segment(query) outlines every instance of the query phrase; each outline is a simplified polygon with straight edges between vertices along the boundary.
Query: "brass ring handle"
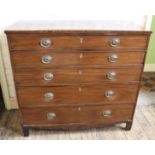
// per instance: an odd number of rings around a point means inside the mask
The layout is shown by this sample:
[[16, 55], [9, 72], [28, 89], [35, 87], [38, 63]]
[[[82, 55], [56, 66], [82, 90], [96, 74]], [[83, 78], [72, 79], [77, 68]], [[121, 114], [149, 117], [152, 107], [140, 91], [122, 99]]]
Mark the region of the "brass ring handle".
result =
[[110, 43], [110, 46], [115, 47], [119, 46], [120, 44], [120, 39], [118, 38], [113, 38]]
[[112, 95], [113, 97], [115, 93], [113, 92], [115, 91], [109, 90], [105, 92], [105, 96], [108, 98], [112, 97]]
[[107, 74], [107, 78], [111, 80], [116, 78], [117, 74], [116, 72], [110, 72], [108, 73]]
[[42, 62], [42, 63], [47, 64], [52, 62], [53, 57], [49, 55], [42, 56], [42, 60], [41, 58]]
[[54, 77], [55, 76], [51, 73], [45, 73], [44, 76], [44, 80], [52, 80]]
[[110, 117], [112, 115], [112, 111], [110, 110], [107, 110], [103, 111], [103, 116], [106, 117]]
[[50, 100], [54, 99], [54, 94], [50, 92], [44, 94], [44, 98]]
[[54, 120], [52, 119], [56, 118], [56, 114], [52, 112], [47, 114], [47, 119], [50, 120]]
[[52, 41], [51, 40], [47, 38], [44, 38], [40, 40], [40, 43], [41, 47], [47, 48], [51, 46], [52, 45]]
[[116, 62], [118, 59], [118, 55], [114, 54], [111, 54], [108, 58], [109, 61], [112, 62]]

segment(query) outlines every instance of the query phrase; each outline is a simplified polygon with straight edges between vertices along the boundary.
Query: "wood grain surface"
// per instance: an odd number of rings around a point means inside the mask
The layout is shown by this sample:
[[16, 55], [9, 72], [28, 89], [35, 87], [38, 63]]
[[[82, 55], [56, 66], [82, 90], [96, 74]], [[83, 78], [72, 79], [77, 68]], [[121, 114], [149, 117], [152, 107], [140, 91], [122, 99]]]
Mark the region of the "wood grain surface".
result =
[[[120, 36], [122, 35], [115, 36], [111, 35], [113, 36], [51, 36], [49, 33], [48, 35], [46, 34], [35, 35], [31, 34], [27, 35], [22, 34], [20, 35], [15, 35], [8, 37], [11, 39], [10, 46], [11, 49], [22, 50], [22, 49], [26, 50], [37, 49], [43, 49], [45, 48], [40, 45], [40, 41], [45, 38], [46, 39], [47, 38], [51, 40], [52, 41], [52, 45], [47, 49], [63, 49], [86, 48], [90, 49], [103, 48], [120, 49], [118, 48], [140, 48], [145, 49], [147, 45], [147, 36], [143, 35], [131, 36]], [[115, 38], [119, 38], [120, 40], [120, 45], [116, 47], [112, 47], [111, 44], [111, 40]], [[81, 41], [82, 38], [82, 43]]]
[[[23, 123], [26, 125], [35, 125], [50, 124], [52, 127], [52, 124], [56, 124], [75, 123], [104, 123], [108, 124], [119, 121], [118, 122], [122, 121], [131, 120], [131, 116], [133, 108], [133, 105], [129, 105], [131, 104], [127, 105], [120, 105], [114, 106], [114, 105], [98, 106], [94, 106], [74, 107], [65, 107], [57, 108], [59, 107], [48, 108], [30, 108], [32, 109], [27, 108], [21, 109], [21, 110], [23, 114]], [[106, 117], [103, 116], [103, 112], [107, 110], [109, 110], [113, 113], [110, 116]], [[49, 120], [47, 117], [48, 112], [49, 113], [55, 113], [56, 117], [53, 119]]]
[[[44, 68], [51, 67], [64, 67], [77, 66], [85, 67], [82, 65], [89, 65], [93, 67], [95, 65], [113, 65], [111, 66], [120, 65], [129, 65], [142, 64], [144, 60], [145, 53], [142, 51], [125, 51], [127, 50], [121, 51], [106, 51], [100, 50], [102, 51], [97, 51], [71, 50], [40, 50], [38, 51], [17, 51], [11, 52], [12, 62], [15, 68], [20, 67], [24, 68], [27, 67], [35, 68], [40, 67]], [[51, 62], [46, 64], [42, 62], [42, 57], [45, 56], [49, 56], [53, 57]], [[108, 58], [112, 55], [117, 55], [119, 59], [114, 62], [110, 62]]]
[[[100, 84], [98, 85], [90, 85], [86, 86], [86, 85], [82, 86], [78, 85], [79, 86], [62, 86], [64, 87], [59, 86], [55, 87], [18, 87], [17, 89], [17, 93], [19, 101], [20, 106], [25, 106], [23, 107], [32, 106], [49, 106], [56, 105], [54, 106], [65, 105], [74, 105], [78, 104], [80, 105], [89, 104], [94, 105], [98, 103], [103, 104], [109, 103], [116, 104], [124, 103], [125, 104], [130, 103], [134, 103], [136, 100], [136, 93], [138, 89], [138, 84], [125, 84], [127, 85], [119, 84]], [[107, 98], [105, 95], [106, 91], [109, 91], [107, 90], [112, 90], [115, 94], [111, 97]], [[54, 98], [52, 99], [46, 99], [44, 95], [49, 92], [54, 94]]]
[[[22, 118], [23, 118], [22, 124], [24, 136], [28, 136], [29, 132], [29, 128], [33, 127], [50, 128], [55, 125], [54, 129], [60, 129], [64, 124], [64, 128], [73, 128], [77, 129], [82, 126], [83, 122], [87, 127], [96, 127], [123, 122], [127, 124], [124, 129], [129, 130], [131, 129], [140, 83], [139, 83], [143, 69], [149, 38], [151, 32], [129, 31], [48, 31], [44, 30], [38, 31], [15, 31], [6, 31], [9, 45], [16, 87], [18, 101]], [[52, 44], [48, 47], [41, 47], [41, 39], [50, 39]], [[52, 57], [52, 61], [47, 64], [42, 63], [42, 57], [48, 55]], [[114, 62], [109, 62], [109, 56], [113, 54], [118, 55], [118, 59]], [[110, 72], [116, 72], [116, 78], [112, 79], [108, 79], [106, 75]], [[53, 75], [53, 80], [45, 80], [44, 77], [45, 73], [49, 73]], [[103, 117], [103, 111], [108, 110], [112, 111], [112, 113], [108, 118]], [[117, 39], [121, 42], [116, 46], [112, 47], [111, 42], [113, 39]], [[47, 119], [47, 113], [53, 113], [57, 116], [51, 120]], [[110, 90], [115, 94], [111, 97], [106, 97], [105, 93]], [[45, 96], [46, 93], [53, 93], [53, 99], [47, 99]]]

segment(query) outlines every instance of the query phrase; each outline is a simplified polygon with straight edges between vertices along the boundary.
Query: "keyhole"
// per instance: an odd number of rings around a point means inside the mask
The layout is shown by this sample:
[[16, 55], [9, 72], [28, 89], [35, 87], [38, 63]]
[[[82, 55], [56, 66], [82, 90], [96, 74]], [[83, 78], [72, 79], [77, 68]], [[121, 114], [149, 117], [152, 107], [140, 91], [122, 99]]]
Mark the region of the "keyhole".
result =
[[80, 38], [80, 42], [82, 45], [83, 41], [83, 38]]
[[79, 86], [78, 91], [81, 92], [82, 90], [81, 86], [80, 88]]
[[82, 71], [80, 69], [78, 72], [79, 75], [82, 75]]
[[81, 107], [78, 107], [78, 111], [81, 111]]
[[79, 56], [81, 60], [83, 57], [83, 53], [80, 53], [80, 56]]

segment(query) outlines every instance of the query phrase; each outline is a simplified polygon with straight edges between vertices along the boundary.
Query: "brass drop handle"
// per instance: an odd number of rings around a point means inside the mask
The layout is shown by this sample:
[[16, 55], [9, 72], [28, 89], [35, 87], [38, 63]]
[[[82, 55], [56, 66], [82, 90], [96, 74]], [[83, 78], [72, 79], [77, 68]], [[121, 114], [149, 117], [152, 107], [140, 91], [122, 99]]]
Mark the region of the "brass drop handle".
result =
[[116, 62], [118, 59], [118, 55], [114, 54], [111, 54], [108, 58], [109, 62]]
[[47, 118], [48, 120], [52, 120], [56, 118], [56, 114], [52, 112], [47, 114]]
[[40, 43], [41, 47], [47, 48], [51, 46], [52, 45], [52, 41], [51, 40], [47, 38], [44, 38], [40, 40]]
[[107, 74], [107, 78], [111, 80], [116, 78], [117, 74], [117, 73], [113, 71], [108, 73]]
[[113, 47], [116, 47], [120, 45], [120, 39], [118, 38], [113, 38], [111, 41], [110, 45]]
[[107, 110], [103, 111], [103, 116], [106, 117], [110, 117], [112, 115], [112, 111], [110, 110]]
[[51, 73], [45, 73], [44, 76], [44, 80], [52, 80], [54, 77], [55, 76]]
[[115, 91], [109, 90], [105, 92], [105, 96], [108, 98], [112, 97], [112, 95], [113, 97], [115, 93], [113, 92]]
[[42, 63], [47, 64], [52, 62], [53, 57], [49, 55], [46, 55], [42, 56], [42, 60], [41, 58], [42, 62]]
[[44, 94], [44, 98], [50, 100], [54, 99], [54, 94], [50, 92], [48, 92]]

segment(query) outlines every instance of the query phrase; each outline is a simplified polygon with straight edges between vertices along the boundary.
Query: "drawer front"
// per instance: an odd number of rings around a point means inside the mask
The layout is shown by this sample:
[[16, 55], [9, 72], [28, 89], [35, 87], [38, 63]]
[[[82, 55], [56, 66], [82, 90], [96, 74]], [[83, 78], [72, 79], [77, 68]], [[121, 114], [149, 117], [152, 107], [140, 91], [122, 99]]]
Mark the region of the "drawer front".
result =
[[17, 89], [17, 93], [20, 106], [34, 106], [61, 105], [66, 104], [64, 105], [73, 104], [83, 104], [112, 103], [133, 103], [136, 101], [136, 97], [138, 88], [138, 84], [99, 84], [101, 85], [96, 85], [74, 86], [44, 87], [18, 87]]
[[59, 49], [78, 48], [110, 48], [114, 49], [123, 48], [146, 48], [147, 41], [147, 37], [146, 35], [142, 35], [116, 36], [55, 36], [43, 34], [37, 35], [30, 34], [28, 35], [20, 34], [22, 35], [13, 35], [9, 36], [10, 48], [13, 49], [22, 49], [26, 50], [33, 49]]
[[117, 105], [93, 106], [85, 106], [77, 107], [79, 106], [67, 107], [58, 107], [38, 108], [27, 108], [21, 109], [23, 116], [23, 121], [24, 125], [47, 125], [45, 124], [52, 125], [57, 124], [76, 123], [103, 123], [107, 124], [111, 123], [124, 121], [131, 120], [132, 118], [132, 113], [134, 106], [135, 105], [130, 104], [128, 105]]
[[144, 60], [145, 53], [143, 52], [131, 52], [133, 51], [125, 52], [113, 52], [107, 51], [109, 52], [104, 52], [104, 51], [99, 53], [99, 52], [73, 52], [73, 53], [66, 51], [65, 53], [63, 52], [53, 52], [49, 51], [45, 50], [47, 51], [25, 51], [11, 52], [12, 60], [14, 67], [48, 67], [74, 65], [115, 65], [119, 64], [123, 65], [130, 64], [142, 64]]
[[86, 69], [82, 68], [78, 69], [34, 69], [36, 70], [28, 69], [16, 69], [15, 72], [15, 82], [18, 86], [31, 85], [44, 85], [48, 86], [53, 85], [61, 85], [87, 83], [98, 83], [107, 81], [110, 82], [120, 82], [127, 81], [125, 82], [132, 81], [140, 81], [141, 67], [137, 66], [139, 67], [130, 67], [118, 68], [114, 67], [98, 69]]

